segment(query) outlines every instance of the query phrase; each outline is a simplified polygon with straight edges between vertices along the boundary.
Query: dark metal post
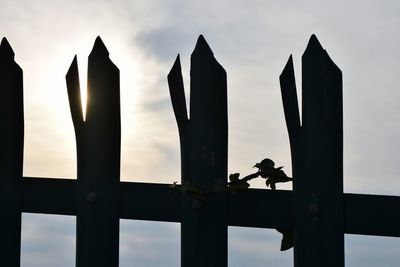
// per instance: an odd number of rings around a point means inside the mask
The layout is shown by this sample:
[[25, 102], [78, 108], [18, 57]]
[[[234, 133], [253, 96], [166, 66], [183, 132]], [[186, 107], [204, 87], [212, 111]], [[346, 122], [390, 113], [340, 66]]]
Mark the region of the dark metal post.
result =
[[298, 109], [294, 100], [296, 92], [294, 81], [293, 66], [290, 59], [281, 76], [281, 86], [286, 118], [291, 142], [294, 178], [294, 213], [295, 217], [294, 234], [294, 261], [296, 267], [331, 266], [344, 266], [344, 229], [343, 206], [343, 155], [342, 88], [342, 76], [340, 70], [333, 62], [313, 34], [303, 56], [302, 67], [303, 71], [302, 126], [297, 122], [295, 109]]
[[[181, 145], [182, 171], [182, 186], [189, 186], [203, 192], [213, 190], [217, 183], [225, 183], [227, 178], [227, 135], [228, 131], [227, 114], [227, 96], [226, 73], [220, 64], [216, 61], [210, 48], [204, 38], [200, 35], [191, 59], [191, 72], [190, 119], [188, 119], [180, 64], [178, 57], [168, 77], [172, 102], [179, 130]], [[181, 231], [182, 267], [227, 266], [227, 200], [224, 194], [215, 194], [199, 200], [195, 196], [183, 193]]]
[[14, 61], [14, 53], [11, 47], [4, 37], [0, 46], [0, 211], [1, 215], [0, 224], [0, 258], [3, 266], [20, 266], [21, 221], [22, 199], [23, 152], [24, 136], [23, 92], [23, 73], [21, 68]]
[[100, 267], [118, 266], [119, 256], [119, 244], [120, 172], [120, 106], [119, 83], [119, 70], [108, 57], [109, 53], [100, 38], [98, 37], [89, 58], [88, 71], [88, 98], [86, 120], [83, 120], [80, 104], [80, 90], [77, 63], [75, 58], [67, 74], [67, 84], [72, 116], [76, 134], [78, 165], [77, 198], [77, 267], [93, 266]]

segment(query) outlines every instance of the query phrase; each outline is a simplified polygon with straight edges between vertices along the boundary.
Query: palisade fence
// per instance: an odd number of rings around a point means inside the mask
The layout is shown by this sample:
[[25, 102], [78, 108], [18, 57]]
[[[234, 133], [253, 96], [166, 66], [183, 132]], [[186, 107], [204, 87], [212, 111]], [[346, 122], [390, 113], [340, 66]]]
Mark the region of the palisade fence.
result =
[[[85, 267], [118, 266], [119, 250], [119, 219], [138, 219], [181, 223], [181, 264], [186, 267], [227, 266], [227, 226], [294, 229], [294, 266], [344, 266], [344, 233], [400, 237], [400, 197], [343, 193], [342, 138], [342, 77], [340, 69], [335, 65], [313, 34], [302, 59], [302, 121], [300, 122], [292, 59], [290, 58], [280, 77], [283, 106], [290, 139], [294, 182], [293, 191], [249, 189], [234, 195], [223, 193], [209, 196], [206, 204], [199, 208], [193, 196], [181, 190], [174, 190], [167, 184], [120, 182], [120, 115], [119, 70], [109, 59], [107, 50], [100, 38], [96, 39], [88, 64], [88, 91], [89, 97], [85, 122], [82, 115], [77, 61], [75, 57], [66, 77], [70, 108], [76, 135], [77, 153], [77, 180], [22, 177], [24, 130], [22, 69], [14, 62], [14, 53], [7, 40], [3, 38], [0, 49], [0, 258], [3, 266], [20, 266], [21, 212], [77, 216], [76, 243], [76, 266]], [[181, 145], [182, 184], [189, 184], [200, 190], [212, 189], [219, 180], [227, 181], [227, 90], [225, 70], [215, 59], [206, 41], [200, 35], [191, 59], [190, 120], [186, 107], [179, 56], [168, 76], [171, 99], [178, 126]]]

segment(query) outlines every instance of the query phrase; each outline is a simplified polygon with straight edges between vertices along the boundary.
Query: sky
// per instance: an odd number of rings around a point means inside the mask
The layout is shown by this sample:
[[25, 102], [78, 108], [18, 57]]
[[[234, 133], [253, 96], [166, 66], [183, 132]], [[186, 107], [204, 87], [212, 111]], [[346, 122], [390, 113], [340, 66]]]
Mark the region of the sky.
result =
[[[293, 55], [298, 91], [301, 87], [301, 56], [312, 33], [316, 36], [343, 73], [344, 133], [344, 192], [399, 195], [400, 189], [399, 168], [400, 126], [400, 91], [398, 87], [400, 48], [400, 3], [396, 1], [255, 1], [209, 1], [150, 0], [146, 1], [66, 0], [3, 0], [0, 12], [0, 37], [7, 37], [15, 52], [15, 59], [24, 71], [25, 146], [24, 151], [24, 176], [76, 178], [76, 162], [74, 133], [68, 105], [65, 75], [76, 53], [83, 85], [87, 60], [96, 36], [100, 35], [110, 53], [110, 58], [120, 69], [121, 81], [122, 141], [121, 180], [163, 183], [171, 183], [180, 179], [180, 162], [178, 133], [170, 101], [166, 77], [178, 53], [180, 54], [187, 98], [189, 94], [189, 71], [190, 57], [199, 34], [204, 35], [219, 62], [227, 70], [229, 121], [229, 173], [237, 172], [248, 174], [255, 163], [266, 157], [272, 158], [279, 165], [284, 165], [287, 173], [291, 173], [290, 152], [280, 93], [279, 76], [289, 56]], [[22, 266], [74, 266], [75, 232], [75, 221], [73, 217], [23, 214], [22, 245]], [[179, 224], [121, 220], [120, 266], [178, 266], [180, 261]], [[269, 264], [277, 266], [292, 266], [293, 251], [279, 252], [280, 235], [274, 230], [251, 229], [229, 227], [229, 266], [264, 266]], [[397, 266], [400, 261], [400, 239], [346, 235], [346, 266]], [[265, 188], [262, 181], [255, 181], [251, 186]], [[291, 185], [278, 185], [278, 189], [291, 189]]]

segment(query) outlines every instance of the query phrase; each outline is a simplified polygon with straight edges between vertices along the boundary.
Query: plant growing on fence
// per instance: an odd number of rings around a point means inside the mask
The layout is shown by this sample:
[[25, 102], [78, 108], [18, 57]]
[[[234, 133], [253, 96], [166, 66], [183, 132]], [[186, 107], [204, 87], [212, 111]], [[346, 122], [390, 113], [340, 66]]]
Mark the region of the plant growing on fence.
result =
[[[240, 192], [247, 190], [250, 186], [249, 181], [259, 177], [264, 178], [268, 188], [270, 186], [272, 190], [276, 190], [276, 183], [280, 183], [292, 181], [292, 178], [288, 177], [282, 170], [283, 166], [275, 168], [275, 164], [271, 159], [267, 158], [256, 164], [253, 167], [259, 168], [257, 172], [248, 175], [240, 179], [240, 173], [234, 173], [229, 175], [229, 182], [224, 182], [224, 180], [217, 180], [213, 188], [206, 190], [201, 190], [188, 183], [180, 185], [175, 181], [170, 187], [171, 188], [183, 192], [191, 196], [193, 200], [192, 204], [194, 208], [199, 209], [206, 205], [208, 198], [216, 194], [223, 194], [228, 193], [232, 195], [235, 195]], [[283, 235], [281, 243], [281, 251], [287, 250], [293, 247], [293, 231], [289, 228], [278, 228], [280, 229], [275, 229]]]
[[216, 182], [212, 188], [207, 190], [201, 190], [197, 188], [189, 183], [179, 185], [178, 182], [174, 182], [171, 186], [171, 188], [180, 190], [204, 200], [205, 201], [207, 197], [213, 194], [220, 194], [228, 192], [233, 195], [237, 194], [238, 192], [246, 190], [250, 187], [249, 181], [260, 177], [265, 179], [265, 183], [267, 187], [271, 187], [272, 191], [276, 189], [276, 183], [280, 183], [291, 182], [293, 179], [285, 174], [283, 170], [282, 171], [283, 166], [275, 168], [275, 163], [271, 159], [267, 158], [256, 164], [252, 167], [258, 168], [258, 171], [250, 174], [240, 179], [240, 173], [234, 173], [229, 175], [229, 182], [225, 182], [221, 179], [216, 181]]

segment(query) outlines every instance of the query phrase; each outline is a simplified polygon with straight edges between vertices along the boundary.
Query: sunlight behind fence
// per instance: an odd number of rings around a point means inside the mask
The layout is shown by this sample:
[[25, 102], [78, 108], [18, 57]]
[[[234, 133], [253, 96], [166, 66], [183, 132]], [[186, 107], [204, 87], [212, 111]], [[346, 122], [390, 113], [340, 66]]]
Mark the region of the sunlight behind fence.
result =
[[22, 70], [14, 61], [14, 52], [5, 38], [1, 41], [0, 50], [0, 163], [0, 256], [5, 266], [20, 266], [21, 212], [76, 216], [76, 266], [91, 266], [102, 267], [119, 266], [119, 251], [120, 219], [148, 220], [181, 223], [181, 263], [183, 267], [212, 266], [227, 267], [228, 254], [228, 226], [270, 228], [294, 234], [294, 267], [344, 266], [344, 233], [400, 237], [400, 213], [396, 212], [400, 204], [400, 197], [343, 193], [343, 169], [342, 74], [313, 34], [302, 59], [302, 120], [300, 121], [292, 58], [290, 58], [280, 77], [283, 106], [290, 139], [293, 168], [293, 191], [258, 189], [248, 189], [233, 195], [227, 191], [227, 161], [228, 127], [227, 100], [227, 73], [218, 62], [203, 36], [199, 37], [191, 60], [190, 109], [186, 105], [179, 55], [168, 76], [171, 99], [179, 131], [181, 149], [182, 185], [120, 182], [121, 121], [120, 108], [120, 71], [109, 57], [109, 52], [99, 36], [89, 56], [87, 77], [88, 93], [86, 121], [82, 109], [82, 92], [86, 88], [81, 86], [76, 56], [66, 75], [68, 97], [75, 131], [77, 154], [77, 180], [65, 179], [23, 177], [24, 124]]

